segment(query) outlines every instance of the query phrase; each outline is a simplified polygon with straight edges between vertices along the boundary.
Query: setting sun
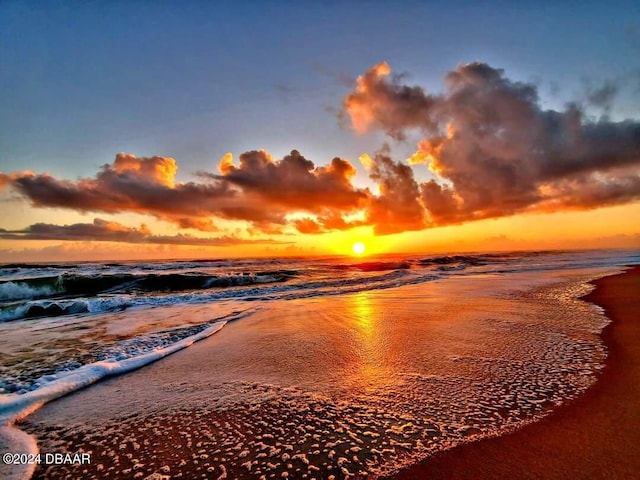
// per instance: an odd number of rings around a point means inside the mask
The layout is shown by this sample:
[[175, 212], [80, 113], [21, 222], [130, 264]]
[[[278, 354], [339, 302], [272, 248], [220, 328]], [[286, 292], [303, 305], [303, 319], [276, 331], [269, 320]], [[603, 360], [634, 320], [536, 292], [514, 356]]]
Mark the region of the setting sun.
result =
[[[632, 478], [640, 465], [640, 187], [640, 0], [609, 2], [508, 2], [399, 2], [325, 1], [321, 8], [301, 2], [192, 2], [185, 8], [178, 2], [85, 2], [73, 9], [63, 2], [0, 0], [0, 164], [0, 479], [127, 478], [325, 479], [385, 477], [389, 480], [468, 477], [513, 478], [515, 472], [538, 479]], [[179, 443], [172, 450], [159, 436], [165, 428]], [[105, 80], [104, 72], [122, 72], [115, 81]], [[373, 42], [359, 32], [380, 31]], [[158, 26], [171, 23], [171, 36]]]
[[355, 255], [362, 255], [365, 251], [365, 246], [363, 242], [357, 242], [353, 244], [352, 249]]

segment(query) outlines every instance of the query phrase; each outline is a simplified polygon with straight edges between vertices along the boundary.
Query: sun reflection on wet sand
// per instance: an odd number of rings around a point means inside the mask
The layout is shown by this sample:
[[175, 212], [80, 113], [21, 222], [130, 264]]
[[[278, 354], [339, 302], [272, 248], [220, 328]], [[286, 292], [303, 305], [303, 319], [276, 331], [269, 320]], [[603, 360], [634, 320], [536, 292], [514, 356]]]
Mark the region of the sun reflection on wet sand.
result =
[[393, 380], [394, 376], [390, 368], [386, 354], [388, 345], [384, 338], [384, 333], [380, 327], [381, 317], [381, 310], [376, 308], [372, 302], [368, 292], [360, 292], [344, 299], [353, 316], [353, 325], [356, 330], [356, 348], [359, 359], [358, 367], [354, 372], [356, 386], [367, 389], [379, 389]]

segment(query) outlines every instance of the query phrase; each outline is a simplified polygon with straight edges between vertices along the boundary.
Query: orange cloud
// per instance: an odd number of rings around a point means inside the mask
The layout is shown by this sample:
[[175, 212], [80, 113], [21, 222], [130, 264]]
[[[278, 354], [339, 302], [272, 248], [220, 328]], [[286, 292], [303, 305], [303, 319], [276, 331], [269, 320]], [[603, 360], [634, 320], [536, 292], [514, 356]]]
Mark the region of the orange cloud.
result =
[[176, 161], [172, 158], [155, 156], [150, 158], [138, 158], [131, 154], [123, 153], [117, 154], [112, 169], [118, 174], [123, 175], [127, 175], [150, 181], [170, 188], [174, 188], [175, 176], [177, 172], [177, 166]]
[[321, 216], [316, 219], [308, 217], [293, 220], [293, 224], [298, 232], [306, 234], [319, 234], [334, 230], [345, 230], [369, 224], [367, 221], [353, 219], [347, 220], [339, 213], [335, 212], [326, 216]]
[[[163, 157], [138, 158], [130, 154], [118, 154], [112, 164], [103, 165], [95, 177], [71, 181], [57, 179], [48, 174], [37, 174], [29, 172], [1, 174], [2, 186], [9, 186], [26, 198], [36, 207], [62, 207], [84, 212], [91, 211], [112, 213], [133, 212], [151, 215], [174, 223], [181, 227], [209, 231], [217, 230], [212, 218], [248, 221], [256, 229], [266, 233], [280, 231], [287, 224], [286, 215], [292, 212], [304, 212], [328, 218], [349, 214], [366, 206], [369, 195], [368, 190], [356, 189], [351, 182], [357, 170], [347, 161], [336, 157], [326, 166], [315, 167], [313, 163], [295, 150], [281, 160], [275, 160], [265, 151], [246, 152], [240, 155], [239, 166], [235, 165], [230, 154], [225, 155], [219, 165], [220, 174], [200, 173], [201, 182], [176, 183], [177, 164], [174, 159]], [[340, 224], [334, 221], [329, 228], [338, 228]], [[343, 228], [349, 228], [345, 221]]]
[[426, 94], [422, 88], [400, 85], [397, 78], [393, 77], [389, 80], [391, 69], [385, 61], [372, 67], [357, 79], [355, 91], [345, 97], [343, 104], [343, 108], [350, 118], [354, 129], [358, 133], [363, 133], [373, 128], [380, 128], [386, 131], [394, 138], [403, 139], [405, 135], [402, 130], [413, 127], [424, 127], [433, 128], [437, 126], [435, 122], [431, 125], [427, 125], [427, 120], [436, 106], [437, 98]]
[[231, 152], [228, 152], [223, 155], [218, 165], [218, 170], [222, 175], [229, 173], [235, 167], [233, 159], [233, 156]]
[[307, 234], [316, 234], [323, 233], [324, 229], [320, 223], [315, 220], [311, 218], [303, 218], [294, 220], [294, 224], [297, 230], [302, 233]]
[[[344, 221], [338, 222], [336, 218], [366, 207], [370, 196], [369, 191], [355, 188], [351, 182], [357, 171], [349, 161], [338, 158], [332, 159], [328, 166], [317, 166], [294, 149], [290, 154], [279, 160], [275, 160], [265, 151], [252, 151], [240, 154], [238, 166], [224, 157], [219, 166], [220, 175], [202, 174], [212, 179], [231, 185], [242, 192], [242, 197], [247, 204], [268, 207], [273, 210], [287, 213], [294, 212], [308, 212], [326, 220], [319, 222], [313, 233], [329, 230], [350, 228], [350, 224]], [[294, 227], [309, 232], [312, 224], [299, 221], [292, 222]]]
[[110, 213], [127, 212], [135, 212], [147, 214], [178, 223], [183, 222], [185, 218], [205, 218], [215, 212], [224, 217], [233, 218], [234, 196], [227, 184], [199, 184], [191, 182], [175, 184], [174, 178], [177, 167], [173, 159], [161, 157], [139, 158], [126, 154], [118, 154], [113, 164], [103, 165], [95, 178], [84, 178], [77, 181], [59, 180], [48, 174], [37, 174], [30, 172], [14, 173], [8, 176], [7, 184], [30, 201], [35, 207], [54, 207], [67, 208], [79, 211], [97, 211]]
[[371, 198], [366, 214], [367, 223], [374, 225], [374, 231], [379, 234], [388, 234], [423, 229], [427, 226], [425, 210], [421, 203], [419, 187], [414, 178], [413, 171], [409, 166], [394, 161], [383, 153], [379, 153], [372, 160], [370, 173], [369, 177], [379, 185], [380, 195]]
[[[374, 66], [359, 78], [354, 91], [345, 97], [343, 104], [345, 114], [349, 115], [356, 131], [382, 129], [392, 138], [403, 139], [410, 130], [421, 131], [423, 136], [416, 153], [408, 160], [411, 165], [426, 163], [439, 178], [419, 185], [419, 194], [412, 182], [407, 182], [408, 174], [387, 176], [381, 192], [393, 190], [396, 197], [402, 190], [406, 207], [397, 228], [418, 228], [421, 222], [416, 205], [418, 200], [426, 210], [429, 225], [441, 225], [510, 215], [522, 212], [594, 208], [640, 200], [640, 120], [613, 122], [604, 118], [594, 121], [585, 116], [579, 106], [573, 105], [562, 111], [544, 110], [539, 104], [535, 85], [510, 80], [500, 70], [483, 63], [462, 64], [445, 77], [446, 92], [441, 95], [429, 95], [420, 87], [403, 85], [400, 78], [392, 76], [388, 67]], [[379, 202], [372, 201], [371, 218], [386, 217]], [[597, 94], [597, 101], [610, 99], [612, 90]], [[397, 217], [396, 208], [388, 208], [389, 222]], [[389, 172], [388, 161], [377, 161]]]
[[313, 162], [305, 158], [298, 151], [294, 150], [281, 160], [275, 161], [265, 151], [253, 151], [240, 154], [238, 168], [231, 162], [226, 162], [219, 167], [223, 175], [210, 175], [217, 180], [227, 182], [240, 188], [246, 194], [254, 194], [262, 199], [287, 208], [301, 209], [316, 212], [330, 209], [351, 210], [361, 207], [367, 199], [367, 192], [352, 187], [351, 180], [356, 175], [356, 170], [348, 161], [335, 157], [328, 166], [315, 167]]

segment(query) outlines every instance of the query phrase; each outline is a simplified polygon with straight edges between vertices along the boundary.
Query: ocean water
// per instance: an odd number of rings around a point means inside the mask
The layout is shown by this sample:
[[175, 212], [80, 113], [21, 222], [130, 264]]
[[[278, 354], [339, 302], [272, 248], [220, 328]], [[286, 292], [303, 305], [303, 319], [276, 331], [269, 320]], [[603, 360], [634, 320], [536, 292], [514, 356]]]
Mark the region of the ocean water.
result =
[[[93, 450], [103, 466], [95, 478], [127, 478], [136, 465], [145, 465], [136, 479], [169, 470], [191, 475], [228, 473], [229, 478], [314, 478], [341, 478], [389, 473], [426, 455], [468, 440], [498, 434], [536, 419], [591, 386], [607, 355], [598, 335], [608, 321], [597, 308], [576, 299], [590, 290], [585, 282], [640, 261], [638, 251], [540, 252], [460, 255], [391, 255], [374, 258], [299, 258], [67, 264], [17, 264], [0, 266], [0, 424], [10, 425], [53, 400], [107, 377], [142, 369], [117, 379], [125, 383], [139, 375], [160, 376], [154, 387], [137, 388], [128, 397], [111, 402], [89, 396], [100, 386], [89, 388], [82, 403], [89, 409], [95, 400], [102, 415]], [[123, 444], [141, 434], [142, 425], [165, 429], [184, 441], [174, 448], [181, 460], [170, 466], [160, 450], [123, 456], [121, 468], [111, 465], [108, 444], [116, 438]], [[69, 449], [80, 448], [91, 426], [71, 416], [74, 431], [59, 432]], [[175, 357], [157, 361], [187, 347], [202, 365], [193, 367]], [[45, 478], [71, 478], [78, 473], [61, 469], [48, 471]], [[119, 417], [123, 411], [137, 419], [124, 426]], [[185, 438], [202, 437], [197, 451]], [[211, 460], [191, 463], [197, 453]]]

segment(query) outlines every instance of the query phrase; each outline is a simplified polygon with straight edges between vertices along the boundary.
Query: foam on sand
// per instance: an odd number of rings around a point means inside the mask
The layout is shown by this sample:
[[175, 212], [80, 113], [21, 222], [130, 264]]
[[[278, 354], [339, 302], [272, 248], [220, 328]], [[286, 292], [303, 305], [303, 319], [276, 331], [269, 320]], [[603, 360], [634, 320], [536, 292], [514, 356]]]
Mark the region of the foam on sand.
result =
[[[14, 427], [13, 424], [36, 410], [46, 403], [90, 385], [106, 377], [123, 374], [142, 367], [187, 347], [198, 341], [208, 337], [222, 329], [228, 321], [237, 319], [247, 315], [246, 313], [212, 323], [208, 328], [168, 346], [135, 357], [122, 360], [107, 360], [85, 365], [73, 371], [59, 373], [46, 383], [42, 387], [24, 394], [12, 394], [0, 396], [0, 447], [3, 452], [9, 452], [29, 454], [38, 454], [38, 445], [32, 436]], [[8, 465], [0, 462], [0, 477], [8, 480], [27, 479], [31, 477], [36, 465]]]
[[[124, 374], [137, 369], [168, 356], [218, 332], [230, 321], [237, 320], [250, 315], [254, 311], [245, 311], [210, 323], [208, 327], [194, 334], [166, 346], [156, 348], [152, 351], [121, 360], [109, 359], [88, 364], [71, 371], [64, 371], [47, 377], [37, 389], [21, 394], [16, 393], [0, 395], [0, 451], [32, 455], [36, 455], [39, 451], [36, 439], [13, 425], [18, 422], [47, 403], [95, 383], [106, 377]], [[9, 480], [28, 479], [32, 477], [36, 464], [18, 465], [11, 465], [0, 461], [0, 478]]]
[[67, 394], [92, 384], [105, 377], [122, 374], [139, 368], [189, 346], [198, 341], [215, 333], [224, 327], [228, 320], [216, 322], [206, 329], [192, 336], [188, 337], [168, 346], [145, 354], [119, 361], [115, 360], [107, 360], [85, 365], [73, 371], [59, 373], [51, 380], [36, 390], [21, 394], [12, 394], [0, 396], [0, 425], [10, 425], [36, 410], [46, 403]]
[[[0, 426], [0, 452], [21, 453], [34, 456], [39, 452], [38, 447], [34, 438], [30, 435], [12, 426]], [[37, 464], [19, 464], [13, 465], [0, 462], [0, 477], [6, 480], [18, 480], [31, 478]]]

